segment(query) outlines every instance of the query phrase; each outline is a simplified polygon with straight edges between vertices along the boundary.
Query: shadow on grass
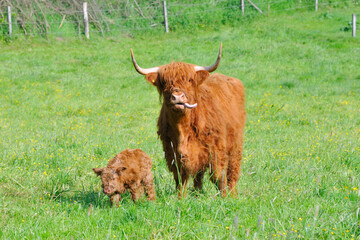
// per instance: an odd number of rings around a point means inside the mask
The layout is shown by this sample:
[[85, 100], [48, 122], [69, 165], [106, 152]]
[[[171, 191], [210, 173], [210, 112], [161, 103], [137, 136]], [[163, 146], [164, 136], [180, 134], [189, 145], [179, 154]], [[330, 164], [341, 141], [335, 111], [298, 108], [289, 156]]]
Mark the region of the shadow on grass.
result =
[[104, 194], [100, 192], [92, 191], [70, 191], [66, 193], [58, 195], [57, 196], [52, 198], [54, 202], [55, 201], [61, 203], [71, 204], [75, 203], [80, 204], [84, 207], [90, 207], [91, 205], [96, 208], [106, 208], [110, 207], [110, 204], [109, 197]]
[[[91, 206], [94, 208], [111, 208], [110, 198], [102, 192], [98, 191], [91, 190], [87, 191], [86, 190], [82, 191], [69, 191], [65, 193], [57, 195], [57, 196], [52, 198], [52, 200], [60, 203], [73, 204], [79, 204], [85, 208], [89, 208]], [[166, 187], [156, 192], [156, 202], [161, 202], [167, 199], [177, 198], [177, 193], [174, 188]], [[126, 193], [121, 195], [122, 200], [120, 201], [120, 205], [126, 206], [127, 205], [132, 205], [133, 203], [130, 192], [128, 190]], [[141, 198], [138, 203], [141, 204], [146, 201], [145, 193]]]
[[[91, 205], [94, 208], [111, 208], [110, 198], [100, 190], [93, 190], [98, 188], [93, 185], [80, 189], [76, 186], [73, 185], [73, 177], [69, 174], [59, 174], [48, 182], [49, 200], [64, 204], [76, 204], [88, 209]], [[178, 192], [175, 188], [174, 182], [163, 178], [160, 174], [160, 177], [155, 177], [154, 182], [156, 193], [156, 202], [164, 202], [173, 201], [178, 198]], [[204, 191], [197, 191], [192, 187], [188, 185], [187, 192], [187, 197], [194, 198], [198, 198], [205, 195]], [[125, 206], [133, 204], [129, 190], [126, 193], [121, 195], [122, 199], [119, 204]], [[144, 193], [138, 203], [142, 204], [147, 201]]]

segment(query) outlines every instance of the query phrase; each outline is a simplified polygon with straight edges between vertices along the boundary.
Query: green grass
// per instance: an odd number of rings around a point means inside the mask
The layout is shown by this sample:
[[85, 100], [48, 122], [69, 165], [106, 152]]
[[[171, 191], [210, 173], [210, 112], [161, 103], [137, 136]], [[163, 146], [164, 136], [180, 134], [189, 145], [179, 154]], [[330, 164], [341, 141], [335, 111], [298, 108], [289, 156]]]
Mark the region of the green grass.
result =
[[[234, 26], [222, 26], [214, 30], [153, 35], [139, 34], [134, 39], [127, 37], [92, 38], [89, 42], [70, 38], [45, 40], [41, 39], [18, 40], [8, 44], [1, 42], [0, 50], [0, 238], [5, 239], [127, 239], [232, 239], [298, 238], [313, 239], [360, 239], [360, 215], [359, 211], [360, 193], [360, 103], [359, 38], [351, 38], [351, 32], [343, 32], [353, 11], [357, 9], [336, 9], [319, 12], [284, 13], [256, 18], [246, 24], [239, 23]], [[166, 64], [173, 60], [208, 65], [215, 60], [220, 42], [223, 42], [223, 59], [217, 71], [241, 79], [246, 88], [247, 118], [242, 175], [238, 183], [239, 198], [221, 198], [206, 176], [204, 190], [197, 198], [192, 190], [186, 199], [178, 200], [171, 175], [166, 168], [160, 140], [156, 136], [156, 122], [160, 107], [158, 93], [132, 67], [129, 48], [133, 47], [138, 63], [144, 67]], [[141, 148], [150, 155], [153, 161], [157, 198], [155, 202], [132, 203], [129, 195], [124, 196], [120, 209], [110, 208], [108, 197], [101, 193], [100, 181], [92, 171], [93, 167], [105, 165], [110, 158], [125, 148]], [[90, 204], [93, 209], [88, 216]]]

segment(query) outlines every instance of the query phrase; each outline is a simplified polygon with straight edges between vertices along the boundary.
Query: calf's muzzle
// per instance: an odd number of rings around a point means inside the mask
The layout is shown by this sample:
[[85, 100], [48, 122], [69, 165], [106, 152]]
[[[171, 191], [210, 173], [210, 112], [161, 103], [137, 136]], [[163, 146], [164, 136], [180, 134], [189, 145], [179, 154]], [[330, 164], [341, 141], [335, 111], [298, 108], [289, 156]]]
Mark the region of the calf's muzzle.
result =
[[113, 191], [112, 187], [104, 187], [103, 192], [106, 194], [111, 194]]

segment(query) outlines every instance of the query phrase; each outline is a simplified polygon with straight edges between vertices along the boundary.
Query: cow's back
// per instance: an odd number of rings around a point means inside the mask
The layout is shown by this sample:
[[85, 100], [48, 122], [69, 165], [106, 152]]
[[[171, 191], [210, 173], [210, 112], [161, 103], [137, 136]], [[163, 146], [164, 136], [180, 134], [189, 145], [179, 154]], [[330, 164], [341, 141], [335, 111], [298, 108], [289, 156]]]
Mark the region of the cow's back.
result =
[[216, 73], [209, 76], [199, 88], [199, 96], [203, 106], [199, 106], [202, 112], [201, 115], [205, 116], [208, 127], [222, 131], [229, 132], [229, 130], [233, 131], [238, 130], [242, 136], [242, 134], [245, 123], [246, 116], [245, 109], [245, 94], [244, 87], [240, 80], [220, 74]]

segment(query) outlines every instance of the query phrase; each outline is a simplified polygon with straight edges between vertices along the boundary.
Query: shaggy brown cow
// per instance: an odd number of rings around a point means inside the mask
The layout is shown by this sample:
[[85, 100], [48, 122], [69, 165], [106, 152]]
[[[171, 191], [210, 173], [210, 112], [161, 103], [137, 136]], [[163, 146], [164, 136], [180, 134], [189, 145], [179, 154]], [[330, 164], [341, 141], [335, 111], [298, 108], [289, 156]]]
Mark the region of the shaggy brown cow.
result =
[[206, 169], [210, 167], [211, 180], [217, 185], [223, 196], [225, 196], [227, 187], [232, 194], [236, 196], [236, 186], [240, 173], [243, 145], [243, 132], [246, 118], [245, 107], [245, 96], [243, 84], [237, 79], [219, 74], [208, 74], [218, 67], [221, 57], [222, 44], [216, 61], [211, 67], [203, 67], [181, 62], [173, 62], [167, 65], [146, 69], [139, 67], [135, 60], [132, 50], [131, 55], [135, 69], [146, 77], [147, 81], [157, 87], [159, 94], [164, 98], [158, 122], [158, 134], [162, 142], [168, 167], [174, 176], [176, 186], [179, 191], [179, 197], [186, 196], [186, 186], [190, 176], [194, 176], [194, 189], [201, 189], [203, 176]]
[[155, 200], [155, 192], [153, 184], [153, 178], [151, 170], [152, 166], [151, 160], [146, 153], [139, 149], [126, 149], [109, 161], [107, 167], [101, 168], [94, 168], [93, 171], [99, 176], [101, 176], [103, 192], [110, 197], [111, 205], [115, 203], [117, 207], [121, 199], [120, 194], [124, 194], [129, 189], [134, 202], [138, 200], [142, 193], [145, 187], [146, 192], [148, 196], [148, 200]]

